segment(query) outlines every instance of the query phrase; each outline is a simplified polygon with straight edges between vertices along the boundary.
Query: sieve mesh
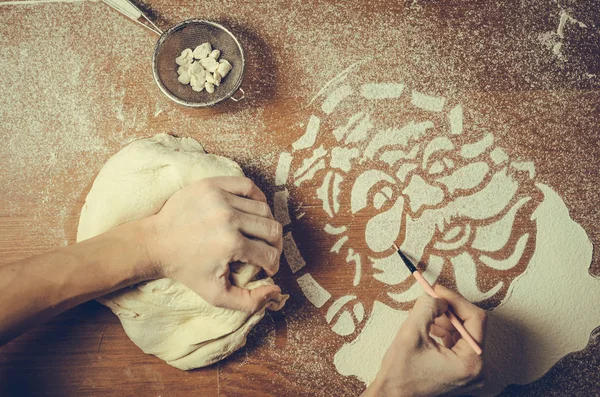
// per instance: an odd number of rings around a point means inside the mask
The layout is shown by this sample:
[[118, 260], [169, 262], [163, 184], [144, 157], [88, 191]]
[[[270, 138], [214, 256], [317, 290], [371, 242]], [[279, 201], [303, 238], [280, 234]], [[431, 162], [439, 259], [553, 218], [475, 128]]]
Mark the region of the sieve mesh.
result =
[[[242, 82], [245, 64], [244, 52], [239, 42], [225, 27], [213, 22], [196, 19], [190, 19], [182, 22], [172, 27], [162, 35], [156, 45], [153, 57], [153, 71], [155, 80], [162, 92], [176, 102], [186, 106], [195, 107], [205, 107], [210, 106], [229, 98], [238, 90]], [[181, 84], [178, 80], [176, 59], [185, 48], [193, 49], [204, 42], [210, 42], [213, 48], [221, 50], [221, 58], [227, 59], [233, 68], [211, 95], [205, 90], [199, 92], [193, 91], [190, 85]]]

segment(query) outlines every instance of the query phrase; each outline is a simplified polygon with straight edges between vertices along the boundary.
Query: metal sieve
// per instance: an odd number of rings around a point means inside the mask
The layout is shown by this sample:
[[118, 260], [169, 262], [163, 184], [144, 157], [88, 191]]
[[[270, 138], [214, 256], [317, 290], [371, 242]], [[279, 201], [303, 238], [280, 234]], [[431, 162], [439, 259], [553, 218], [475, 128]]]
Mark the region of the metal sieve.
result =
[[[153, 73], [154, 79], [161, 91], [173, 101], [184, 106], [200, 108], [212, 106], [227, 99], [238, 102], [245, 97], [244, 91], [240, 88], [243, 78], [245, 67], [245, 58], [242, 46], [232, 33], [222, 25], [214, 22], [198, 19], [191, 19], [181, 22], [164, 32], [157, 27], [147, 16], [128, 0], [102, 0], [107, 4], [131, 19], [147, 28], [160, 36], [153, 53]], [[200, 92], [193, 91], [190, 85], [181, 84], [178, 80], [176, 59], [185, 48], [193, 49], [204, 42], [210, 42], [213, 48], [221, 50], [221, 58], [227, 59], [232, 64], [232, 69], [212, 94], [204, 90]], [[235, 99], [234, 95], [239, 91], [241, 95]]]
[[[153, 72], [155, 80], [162, 92], [175, 102], [189, 107], [206, 107], [211, 106], [224, 100], [230, 98], [236, 101], [240, 99], [232, 98], [239, 89], [242, 82], [245, 65], [245, 59], [243, 49], [238, 41], [231, 32], [221, 25], [213, 22], [197, 19], [190, 19], [177, 24], [162, 34], [155, 47], [153, 58]], [[193, 91], [191, 86], [182, 84], [178, 81], [177, 66], [175, 60], [185, 48], [193, 48], [205, 42], [210, 42], [213, 47], [221, 51], [221, 58], [227, 59], [232, 64], [232, 69], [222, 81], [212, 94], [204, 90], [200, 92]]]

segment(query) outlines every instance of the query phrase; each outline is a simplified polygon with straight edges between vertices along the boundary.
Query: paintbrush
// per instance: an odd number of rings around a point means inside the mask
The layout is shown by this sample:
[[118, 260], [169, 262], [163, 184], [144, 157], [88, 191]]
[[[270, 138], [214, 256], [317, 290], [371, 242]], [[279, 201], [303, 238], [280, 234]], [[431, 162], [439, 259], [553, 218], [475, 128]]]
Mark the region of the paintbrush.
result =
[[[423, 288], [427, 294], [433, 297], [442, 299], [435, 293], [433, 288], [421, 274], [412, 262], [399, 248], [396, 244], [392, 244], [408, 269], [417, 281]], [[466, 329], [463, 325], [461, 320], [454, 314], [449, 306], [446, 314], [449, 318], [452, 324], [462, 337], [473, 349], [477, 355], [482, 355], [482, 349]]]

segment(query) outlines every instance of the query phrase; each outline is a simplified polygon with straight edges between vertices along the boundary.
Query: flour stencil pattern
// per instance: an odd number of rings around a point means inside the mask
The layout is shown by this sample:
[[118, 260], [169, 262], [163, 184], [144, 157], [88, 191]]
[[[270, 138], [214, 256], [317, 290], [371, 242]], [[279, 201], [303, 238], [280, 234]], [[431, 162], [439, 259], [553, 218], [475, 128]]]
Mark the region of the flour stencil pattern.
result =
[[[370, 82], [358, 65], [353, 65], [329, 83], [311, 102], [311, 110], [302, 135], [280, 157], [276, 172], [275, 215], [289, 230], [284, 248], [286, 259], [304, 294], [324, 315], [333, 332], [349, 341], [346, 351], [365, 339], [381, 316], [407, 312], [422, 291], [404, 267], [400, 265], [391, 244], [396, 243], [416, 262], [430, 283], [439, 282], [455, 290], [487, 310], [499, 307], [510, 299], [513, 283], [526, 273], [538, 247], [549, 239], [540, 235], [538, 216], [549, 188], [535, 181], [534, 163], [511, 159], [505, 150], [495, 145], [493, 133], [470, 128], [462, 105], [439, 95], [418, 91], [405, 82]], [[349, 277], [339, 277], [347, 292], [338, 295], [325, 289], [319, 282], [320, 265], [305, 262], [292, 234], [296, 232], [294, 218], [288, 207], [288, 198], [298, 193], [313, 198], [312, 205], [320, 210], [319, 219], [328, 219], [316, 233], [324, 233], [332, 238], [330, 253], [341, 274], [351, 273]], [[338, 371], [369, 381], [373, 375], [347, 368], [337, 359], [343, 355], [341, 350], [335, 358]], [[317, 306], [311, 297], [319, 297]]]

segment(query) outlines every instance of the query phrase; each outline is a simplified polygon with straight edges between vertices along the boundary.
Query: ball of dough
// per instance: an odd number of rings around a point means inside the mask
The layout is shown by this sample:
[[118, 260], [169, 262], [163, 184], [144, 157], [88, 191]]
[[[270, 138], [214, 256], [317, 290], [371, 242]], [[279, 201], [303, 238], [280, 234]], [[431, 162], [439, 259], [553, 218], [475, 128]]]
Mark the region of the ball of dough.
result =
[[[172, 279], [163, 278], [123, 289], [98, 299], [100, 303], [110, 308], [119, 318], [128, 337], [146, 353], [155, 355], [174, 367], [185, 370], [206, 366], [220, 360], [245, 345], [247, 334], [256, 323], [262, 319], [266, 309], [279, 310], [285, 303], [288, 295], [282, 295], [267, 303], [254, 314], [214, 307], [182, 284]], [[76, 241], [81, 241], [102, 233], [118, 225], [155, 214], [174, 193], [194, 181], [213, 176], [243, 176], [243, 172], [235, 162], [225, 158], [205, 153], [201, 145], [192, 138], [178, 138], [165, 134], [160, 134], [151, 138], [134, 141], [111, 158], [100, 171], [87, 197], [81, 213]], [[250, 281], [256, 274], [255, 266], [243, 265], [232, 269], [232, 279], [235, 284], [250, 289], [273, 283], [271, 278]]]

